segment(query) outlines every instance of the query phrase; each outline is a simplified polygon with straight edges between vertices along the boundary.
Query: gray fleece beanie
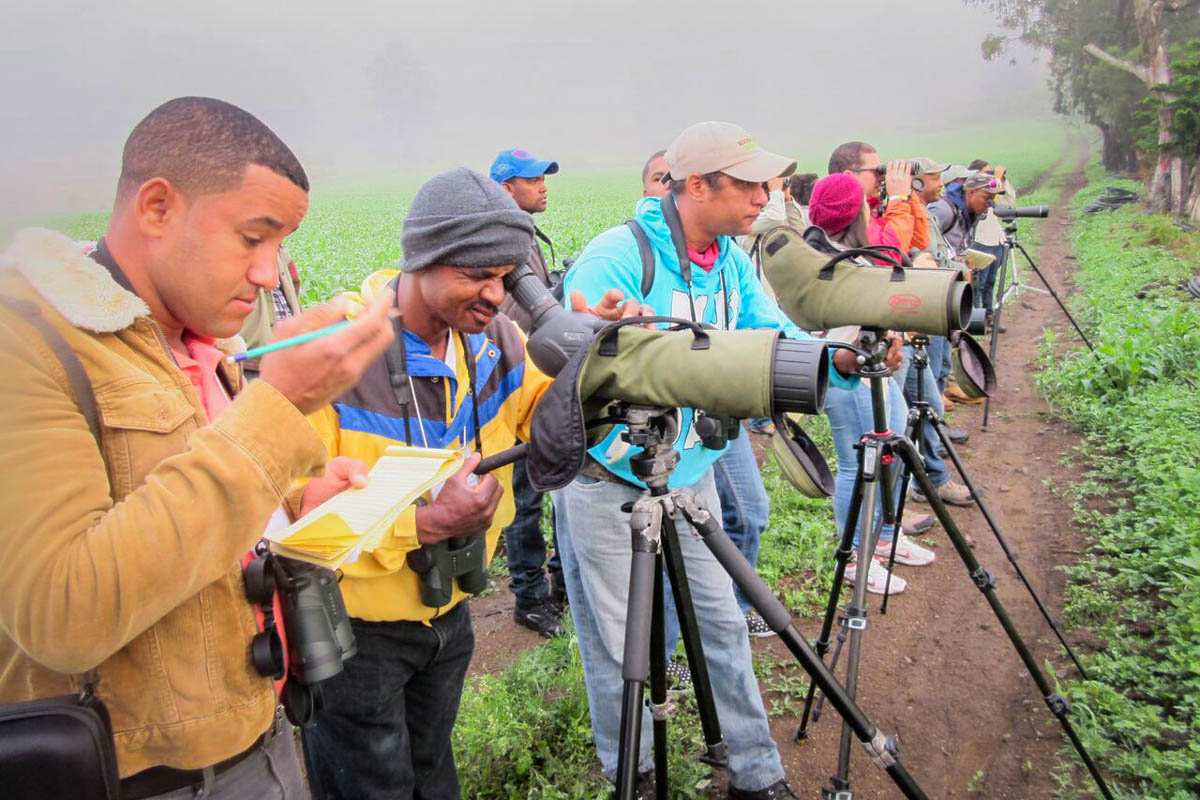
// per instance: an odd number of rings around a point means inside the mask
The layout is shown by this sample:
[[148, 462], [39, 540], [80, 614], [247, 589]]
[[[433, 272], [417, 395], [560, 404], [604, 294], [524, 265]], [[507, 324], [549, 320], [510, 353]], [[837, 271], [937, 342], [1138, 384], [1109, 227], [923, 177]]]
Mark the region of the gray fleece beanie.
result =
[[466, 168], [458, 168], [432, 178], [421, 187], [409, 207], [402, 227], [403, 272], [414, 272], [435, 264], [444, 264], [466, 267], [485, 267], [526, 263], [533, 245], [534, 225], [530, 214], [520, 209], [504, 189], [488, 177]]

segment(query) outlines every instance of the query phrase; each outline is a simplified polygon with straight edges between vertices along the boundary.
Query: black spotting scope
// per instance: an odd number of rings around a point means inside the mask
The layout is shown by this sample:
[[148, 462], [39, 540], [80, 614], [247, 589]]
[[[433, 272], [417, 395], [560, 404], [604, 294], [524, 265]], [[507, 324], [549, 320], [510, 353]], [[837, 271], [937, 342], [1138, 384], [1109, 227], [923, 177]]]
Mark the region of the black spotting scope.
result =
[[996, 216], [1001, 219], [1008, 220], [1020, 218], [1045, 218], [1049, 216], [1050, 210], [1050, 206], [1045, 205], [1018, 207], [1007, 205], [996, 205], [992, 208]]

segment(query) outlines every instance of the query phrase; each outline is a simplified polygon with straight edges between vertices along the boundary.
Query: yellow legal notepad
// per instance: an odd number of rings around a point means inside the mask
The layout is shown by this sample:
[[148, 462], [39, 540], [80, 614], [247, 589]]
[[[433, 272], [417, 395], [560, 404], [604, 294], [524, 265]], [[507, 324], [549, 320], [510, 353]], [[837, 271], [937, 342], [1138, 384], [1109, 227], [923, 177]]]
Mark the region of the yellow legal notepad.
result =
[[[407, 447], [388, 447], [369, 472], [367, 486], [361, 489], [349, 489], [328, 500], [285, 529], [266, 535], [273, 552], [333, 569], [365, 552], [374, 550], [392, 528], [397, 517], [426, 491], [447, 479], [460, 468], [464, 460], [463, 452], [440, 449]], [[419, 546], [414, 536], [413, 547]]]

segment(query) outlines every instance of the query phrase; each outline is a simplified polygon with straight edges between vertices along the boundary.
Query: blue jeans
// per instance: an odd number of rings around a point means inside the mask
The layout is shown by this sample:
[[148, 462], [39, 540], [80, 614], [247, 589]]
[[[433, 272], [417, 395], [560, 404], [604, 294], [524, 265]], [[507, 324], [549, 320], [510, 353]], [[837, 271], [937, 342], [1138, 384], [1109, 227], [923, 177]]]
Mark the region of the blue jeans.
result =
[[[729, 449], [712, 465], [720, 505], [724, 530], [752, 566], [756, 566], [761, 537], [767, 526], [769, 514], [769, 500], [751, 445], [749, 435], [744, 431], [729, 443]], [[665, 582], [666, 642], [668, 656], [674, 652], [679, 638], [680, 625], [669, 578]], [[744, 615], [752, 610], [752, 606], [735, 584], [734, 590], [738, 605]]]
[[974, 249], [997, 256], [995, 260], [981, 273], [978, 284], [979, 288], [974, 305], [992, 311], [994, 302], [993, 294], [999, 272], [1003, 267], [1008, 255], [1008, 248], [1003, 245], [990, 246], [975, 244]]
[[[945, 461], [938, 453], [941, 443], [934, 427], [930, 422], [926, 421], [923, 426], [922, 442], [913, 442], [920, 447], [927, 474], [934, 485], [939, 487], [946, 483], [950, 477]], [[934, 337], [926, 349], [930, 356], [930, 365], [923, 371], [924, 383], [923, 396], [939, 419], [944, 415], [944, 407], [941, 393], [937, 390], [932, 361], [932, 346], [935, 340], [948, 341], [943, 337]], [[917, 388], [917, 370], [911, 367], [913, 348], [907, 344], [903, 349], [905, 354], [904, 397], [909, 404], [915, 403], [918, 395]]]
[[317, 800], [328, 798], [458, 800], [460, 795], [450, 738], [459, 705], [465, 674], [473, 652], [474, 636], [466, 600], [428, 624], [408, 621], [382, 622], [351, 620], [358, 647], [357, 654], [346, 661], [342, 672], [322, 683], [325, 707], [316, 715], [316, 724], [303, 733], [312, 796]]
[[[544, 494], [535, 490], [530, 482], [525, 462], [523, 458], [513, 463], [513, 493], [515, 513], [512, 523], [503, 530], [507, 562], [511, 578], [510, 589], [515, 595], [517, 606], [527, 608], [537, 606], [548, 597], [549, 588], [544, 567], [547, 560], [545, 541], [541, 525]], [[548, 566], [552, 574], [561, 572], [561, 564], [558, 552], [557, 535], [556, 531], [553, 535], [554, 552], [550, 558]]]
[[[622, 692], [622, 665], [631, 560], [629, 516], [620, 506], [637, 499], [641, 492], [629, 485], [580, 476], [553, 495], [565, 576], [585, 678], [595, 741], [604, 774], [612, 779], [617, 767]], [[722, 732], [729, 749], [729, 774], [732, 785], [747, 791], [758, 791], [784, 778], [784, 772], [769, 726], [752, 665], [745, 620], [734, 598], [732, 580], [682, 517], [675, 518]], [[643, 708], [639, 770], [650, 770], [652, 733], [649, 711]], [[710, 509], [719, 502], [711, 472], [691, 487]]]
[[945, 380], [952, 372], [951, 351], [951, 346], [948, 338], [939, 336], [930, 338], [930, 342], [927, 349], [929, 354], [929, 367], [935, 380], [938, 395], [944, 394], [945, 388]]
[[[838, 534], [844, 530], [858, 467], [858, 456], [855, 446], [864, 434], [874, 429], [871, 393], [869, 382], [864, 379], [855, 390], [845, 390], [831, 385], [828, 390], [825, 411], [830, 423], [834, 445], [837, 452], [837, 470], [833, 503]], [[885, 383], [889, 427], [894, 431], [903, 433], [906, 425], [907, 409], [900, 388], [894, 380], [888, 378]], [[884, 525], [878, 541], [890, 542], [894, 535], [894, 526]], [[893, 505], [898, 502], [900, 485], [897, 477], [894, 487]], [[874, 514], [882, 514], [882, 491]], [[860, 526], [855, 526], [854, 545], [858, 544]]]

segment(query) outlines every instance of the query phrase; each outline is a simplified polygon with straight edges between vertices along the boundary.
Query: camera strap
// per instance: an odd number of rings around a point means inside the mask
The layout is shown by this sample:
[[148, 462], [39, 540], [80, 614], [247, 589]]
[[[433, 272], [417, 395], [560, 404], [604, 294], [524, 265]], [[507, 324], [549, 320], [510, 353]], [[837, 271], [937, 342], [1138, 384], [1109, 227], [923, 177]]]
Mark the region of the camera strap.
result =
[[[694, 298], [692, 294], [691, 261], [676, 202], [672, 193], [662, 197], [661, 204], [664, 219], [678, 258], [681, 274], [687, 286], [692, 321], [700, 323], [696, 310]], [[647, 235], [635, 218], [625, 222], [631, 230], [637, 243], [642, 264], [642, 274], [641, 291], [644, 299], [648, 295], [655, 279], [655, 260], [653, 250]], [[732, 326], [731, 302], [724, 269], [719, 272], [723, 302], [725, 309], [724, 327], [729, 330]]]
[[556, 254], [553, 243], [549, 237], [539, 228], [535, 224], [534, 229], [535, 236], [547, 245], [550, 250], [550, 266], [547, 270], [548, 273], [557, 270], [557, 263]]

